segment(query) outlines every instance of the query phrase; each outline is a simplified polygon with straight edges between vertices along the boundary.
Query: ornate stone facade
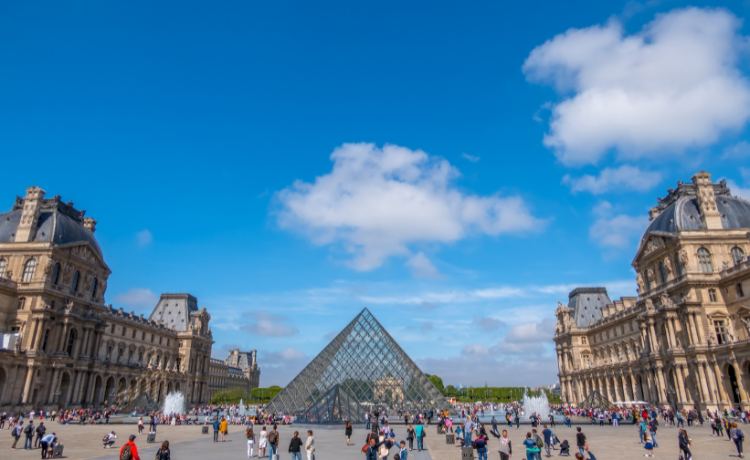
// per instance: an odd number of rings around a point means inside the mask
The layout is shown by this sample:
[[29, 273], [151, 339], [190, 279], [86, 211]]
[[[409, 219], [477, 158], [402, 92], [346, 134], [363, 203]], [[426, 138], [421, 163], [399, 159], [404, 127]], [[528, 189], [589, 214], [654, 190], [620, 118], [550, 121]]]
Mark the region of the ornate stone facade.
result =
[[259, 382], [260, 370], [257, 363], [257, 351], [243, 352], [238, 349], [229, 350], [227, 361], [223, 361], [216, 359], [211, 359], [209, 366], [209, 399], [213, 397], [218, 391], [237, 391], [249, 395], [252, 389], [259, 387]]
[[[164, 294], [149, 319], [106, 306], [104, 299], [110, 272], [94, 235], [97, 221], [84, 217], [85, 211], [77, 211], [72, 203], [63, 203], [58, 195], [51, 199], [44, 199], [45, 192], [37, 187], [30, 187], [25, 198], [17, 198], [12, 211], [0, 215], [0, 368], [0, 412], [23, 409], [124, 406], [146, 391], [160, 404], [169, 391], [183, 391], [189, 404], [208, 402], [208, 369], [213, 339], [209, 324], [210, 316], [205, 308], [198, 309], [196, 299], [188, 294]], [[178, 322], [171, 321], [173, 313]]]
[[597, 390], [614, 402], [645, 401], [653, 404], [714, 410], [732, 406], [750, 408], [750, 260], [750, 202], [732, 196], [725, 183], [712, 184], [709, 173], [699, 172], [692, 179], [692, 184], [680, 183], [650, 211], [651, 222], [644, 233], [633, 263], [639, 296], [610, 301], [604, 288], [584, 288], [571, 291], [568, 306], [558, 303], [555, 338], [563, 402], [578, 405], [592, 390]]

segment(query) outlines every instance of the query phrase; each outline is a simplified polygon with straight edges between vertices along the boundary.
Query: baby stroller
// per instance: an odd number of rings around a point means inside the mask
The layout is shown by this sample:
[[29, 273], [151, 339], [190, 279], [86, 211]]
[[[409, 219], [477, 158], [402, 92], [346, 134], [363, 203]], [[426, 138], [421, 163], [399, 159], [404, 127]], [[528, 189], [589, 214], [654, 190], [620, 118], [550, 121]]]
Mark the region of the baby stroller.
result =
[[567, 440], [563, 440], [561, 444], [560, 445], [560, 452], [558, 456], [564, 455], [566, 456], [570, 456], [570, 446]]

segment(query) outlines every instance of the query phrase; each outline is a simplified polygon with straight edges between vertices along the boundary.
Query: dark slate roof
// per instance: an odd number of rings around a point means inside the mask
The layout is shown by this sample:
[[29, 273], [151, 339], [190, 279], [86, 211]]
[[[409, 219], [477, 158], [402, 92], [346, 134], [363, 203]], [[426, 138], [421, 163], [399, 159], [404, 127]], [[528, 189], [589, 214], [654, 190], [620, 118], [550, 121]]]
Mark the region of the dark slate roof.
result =
[[608, 296], [606, 288], [600, 287], [595, 287], [591, 288], [578, 288], [570, 292], [568, 307], [572, 309], [576, 325], [580, 328], [584, 328], [598, 321], [602, 318], [602, 314], [601, 309], [612, 303]]
[[170, 329], [174, 325], [176, 332], [184, 332], [188, 330], [188, 325], [190, 321], [190, 314], [199, 311], [196, 298], [189, 294], [162, 294], [160, 299], [149, 318], [149, 319], [163, 324]]
[[[93, 234], [83, 227], [83, 217], [86, 211], [77, 211], [72, 207], [72, 203], [68, 204], [60, 202], [59, 197], [43, 200], [36, 232], [32, 240], [34, 242], [51, 242], [55, 245], [63, 245], [88, 242], [103, 260], [101, 249]], [[17, 202], [11, 211], [0, 215], [0, 243], [10, 243], [15, 242], [15, 237], [22, 213], [22, 200], [17, 198]]]
[[[699, 230], [706, 229], [700, 218], [700, 213], [693, 184], [686, 184], [679, 182], [677, 190], [670, 189], [667, 197], [659, 200], [659, 215], [651, 221], [643, 234], [641, 242], [645, 242], [648, 235], [653, 232], [662, 232], [675, 233], [680, 231]], [[723, 229], [750, 229], [750, 202], [737, 197], [733, 197], [723, 180], [718, 184], [714, 184], [714, 192], [716, 197], [717, 209], [721, 215]]]

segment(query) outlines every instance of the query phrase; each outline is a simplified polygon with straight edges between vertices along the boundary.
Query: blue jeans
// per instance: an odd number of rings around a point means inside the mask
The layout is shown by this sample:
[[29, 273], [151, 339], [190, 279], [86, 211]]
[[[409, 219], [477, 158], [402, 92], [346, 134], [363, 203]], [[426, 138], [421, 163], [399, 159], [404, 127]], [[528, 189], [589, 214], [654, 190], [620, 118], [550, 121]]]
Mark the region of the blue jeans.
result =
[[368, 429], [369, 431], [370, 427], [370, 420], [366, 420], [366, 429]]
[[423, 450], [423, 438], [422, 436], [418, 436], [417, 439], [417, 446], [418, 450]]
[[25, 438], [24, 449], [33, 449], [33, 447], [32, 443], [33, 437], [28, 436]]
[[487, 448], [481, 448], [477, 450], [479, 460], [487, 460]]
[[659, 447], [657, 442], [655, 438], [655, 434], [654, 431], [650, 431], [651, 439], [652, 437], [652, 442], [655, 448], [658, 447]]
[[276, 453], [276, 446], [273, 444], [268, 443], [269, 449], [269, 460], [272, 460], [272, 456]]
[[466, 433], [465, 431], [465, 445], [468, 446], [472, 446], [472, 440], [471, 442], [472, 433], [471, 431], [467, 431]]
[[302, 460], [301, 453], [299, 452], [291, 452], [291, 454], [292, 460]]

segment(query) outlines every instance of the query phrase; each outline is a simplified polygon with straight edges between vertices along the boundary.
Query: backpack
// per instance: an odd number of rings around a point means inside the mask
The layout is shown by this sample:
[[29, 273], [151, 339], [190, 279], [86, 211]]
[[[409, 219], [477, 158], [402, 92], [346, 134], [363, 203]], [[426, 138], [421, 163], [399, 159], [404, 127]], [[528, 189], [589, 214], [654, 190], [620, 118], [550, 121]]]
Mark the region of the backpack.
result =
[[536, 446], [541, 449], [542, 447], [543, 449], [544, 445], [542, 438], [540, 436], [536, 435]]
[[277, 435], [276, 433], [272, 431], [269, 435], [268, 438], [270, 444], [275, 444], [277, 439]]
[[24, 433], [28, 435], [31, 434], [33, 434], [33, 428], [31, 424], [28, 424], [24, 429]]
[[126, 444], [127, 445], [124, 445], [120, 455], [120, 460], [132, 460], [132, 454], [130, 445]]

